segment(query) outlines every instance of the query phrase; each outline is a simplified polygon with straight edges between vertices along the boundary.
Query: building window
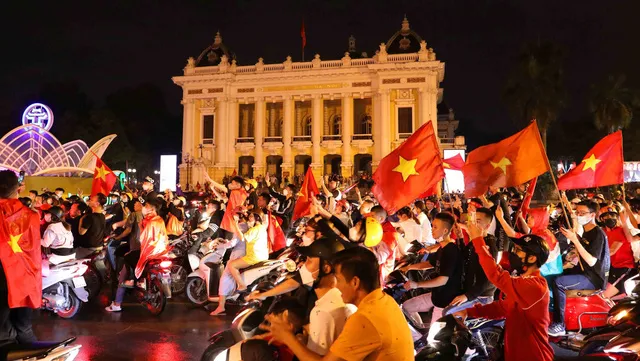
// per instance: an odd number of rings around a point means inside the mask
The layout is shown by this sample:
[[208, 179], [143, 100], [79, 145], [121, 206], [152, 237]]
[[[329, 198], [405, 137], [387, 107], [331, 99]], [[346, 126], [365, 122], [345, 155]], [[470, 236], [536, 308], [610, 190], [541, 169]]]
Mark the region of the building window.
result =
[[311, 116], [307, 116], [304, 120], [304, 127], [303, 134], [301, 135], [307, 136], [311, 136], [312, 134], [313, 121]]
[[368, 135], [372, 134], [372, 120], [371, 116], [372, 110], [371, 98], [366, 98], [362, 99], [354, 99], [353, 113], [354, 125], [354, 134], [364, 134]]
[[330, 120], [330, 125], [331, 135], [341, 135], [342, 121], [340, 116], [333, 116]]
[[361, 120], [361, 134], [372, 134], [372, 120], [371, 116], [365, 114]]
[[307, 133], [307, 126], [311, 121], [311, 116], [312, 110], [311, 105], [311, 101], [295, 101], [295, 136], [311, 136], [311, 132], [310, 129]]
[[278, 102], [276, 103], [266, 103], [267, 133], [267, 137], [282, 137], [283, 109], [283, 102]]
[[214, 115], [204, 115], [203, 118], [203, 144], [214, 144]]
[[255, 105], [256, 104], [240, 104], [239, 109], [239, 123], [238, 121], [239, 129], [239, 133], [238, 131], [239, 138], [253, 138], [254, 136]]
[[406, 137], [413, 132], [413, 108], [409, 107], [399, 107], [397, 111], [398, 119], [398, 129], [399, 137], [402, 138]]

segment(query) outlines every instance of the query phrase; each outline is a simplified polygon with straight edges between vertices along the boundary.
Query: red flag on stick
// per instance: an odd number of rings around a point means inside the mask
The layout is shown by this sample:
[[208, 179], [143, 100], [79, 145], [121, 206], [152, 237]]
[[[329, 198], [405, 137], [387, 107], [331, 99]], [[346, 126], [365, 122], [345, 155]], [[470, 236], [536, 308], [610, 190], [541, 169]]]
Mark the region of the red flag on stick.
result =
[[455, 156], [448, 158], [444, 159], [443, 162], [443, 167], [446, 169], [452, 170], [461, 171], [464, 166], [465, 162], [461, 155], [460, 154], [456, 154]]
[[300, 34], [302, 41], [302, 45], [303, 51], [306, 45], [306, 35], [304, 21], [303, 19], [302, 22]]
[[548, 171], [548, 163], [537, 125], [535, 121], [523, 130], [497, 143], [480, 147], [470, 152], [463, 170], [465, 181], [465, 194], [469, 197], [480, 196], [488, 190], [489, 186], [502, 187], [518, 186]]
[[270, 252], [275, 252], [285, 247], [286, 247], [286, 237], [276, 216], [272, 215], [271, 210], [268, 213], [268, 224], [267, 231], [268, 241]]
[[116, 176], [110, 168], [104, 164], [102, 160], [96, 155], [96, 163], [94, 171], [94, 175], [93, 179], [92, 186], [91, 196], [101, 193], [108, 196], [111, 191], [117, 180]]
[[376, 198], [386, 211], [391, 214], [413, 201], [439, 182], [444, 176], [444, 169], [438, 145], [431, 120], [416, 131], [397, 148], [381, 160], [379, 165], [373, 176], [375, 184], [372, 190]]
[[309, 214], [310, 214], [312, 202], [312, 198], [319, 193], [316, 181], [315, 180], [311, 168], [309, 167], [306, 174], [296, 202], [293, 215], [292, 220], [293, 221]]
[[624, 163], [622, 143], [623, 144], [622, 132], [618, 131], [605, 137], [596, 144], [586, 155], [582, 162], [558, 179], [558, 187], [560, 190], [584, 188], [591, 188], [623, 183], [623, 167]]

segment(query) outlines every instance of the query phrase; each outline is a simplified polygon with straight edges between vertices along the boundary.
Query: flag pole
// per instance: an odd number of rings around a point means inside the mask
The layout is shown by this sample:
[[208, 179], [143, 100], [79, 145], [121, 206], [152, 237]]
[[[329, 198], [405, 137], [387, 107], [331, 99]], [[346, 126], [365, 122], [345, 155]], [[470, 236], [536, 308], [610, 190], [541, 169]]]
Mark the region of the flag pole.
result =
[[536, 128], [538, 128], [537, 134], [537, 138], [540, 145], [544, 151], [544, 158], [553, 182], [556, 191], [559, 197], [560, 203], [563, 210], [563, 214], [566, 221], [568, 227], [572, 227], [568, 217], [567, 210], [563, 201], [561, 192], [560, 191], [552, 169], [546, 152], [546, 148], [543, 143], [541, 137], [539, 129], [537, 126], [537, 122], [535, 119], [532, 121], [536, 122]]

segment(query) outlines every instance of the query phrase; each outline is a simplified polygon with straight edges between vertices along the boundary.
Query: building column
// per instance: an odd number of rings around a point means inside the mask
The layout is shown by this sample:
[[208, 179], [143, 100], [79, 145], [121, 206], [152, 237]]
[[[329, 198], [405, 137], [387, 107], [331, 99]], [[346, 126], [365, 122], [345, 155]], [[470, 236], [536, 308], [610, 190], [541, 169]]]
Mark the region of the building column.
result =
[[323, 100], [320, 95], [314, 95], [312, 102], [312, 162], [311, 166], [316, 177], [322, 177], [323, 173], [323, 161], [321, 157], [322, 124], [323, 120], [322, 114]]
[[186, 99], [182, 101], [183, 107], [183, 139], [182, 150], [183, 154], [189, 153], [189, 154], [193, 155], [194, 149], [195, 134], [194, 130], [195, 116], [195, 99]]
[[[417, 126], [418, 128], [429, 121], [434, 121], [431, 117], [431, 113], [429, 101], [429, 91], [425, 88], [419, 88], [419, 114]], [[437, 135], [437, 129], [436, 132]]]
[[215, 137], [214, 144], [215, 148], [214, 165], [218, 167], [223, 167], [225, 162], [226, 144], [227, 137], [225, 136], [226, 130], [226, 125], [228, 105], [226, 98], [222, 98], [217, 101], [216, 113], [215, 118], [215, 128], [214, 133]]
[[343, 95], [341, 107], [342, 107], [342, 140], [343, 144], [342, 155], [342, 161], [341, 168], [343, 177], [349, 177], [353, 175], [353, 157], [351, 143], [353, 132], [353, 100], [352, 95], [349, 93]]
[[438, 137], [438, 116], [437, 112], [438, 94], [439, 91], [437, 87], [435, 88], [427, 90], [428, 94], [428, 100], [427, 106], [429, 110], [430, 119], [432, 120], [432, 123], [436, 137]]
[[283, 172], [285, 171], [291, 172], [291, 169], [293, 169], [292, 146], [293, 115], [293, 111], [294, 105], [293, 100], [291, 96], [288, 95], [284, 97], [283, 110], [284, 114], [283, 121], [282, 137], [283, 141], [283, 162], [282, 166]]
[[263, 151], [264, 132], [265, 122], [265, 103], [264, 98], [258, 98], [255, 104], [255, 114], [254, 129], [255, 151], [255, 156], [253, 168], [254, 168], [254, 178], [258, 175], [264, 175], [265, 171], [265, 161]]
[[228, 127], [227, 132], [222, 136], [225, 136], [227, 140], [227, 144], [225, 162], [225, 166], [227, 169], [228, 174], [230, 174], [238, 167], [235, 148], [236, 140], [239, 134], [238, 117], [238, 104], [237, 99], [232, 98], [228, 101], [227, 120]]
[[375, 171], [381, 159], [385, 157], [390, 151], [390, 108], [390, 91], [387, 89], [380, 89], [374, 97], [374, 114], [372, 132], [374, 144], [374, 152], [372, 162], [372, 170]]
[[268, 136], [275, 136], [276, 132], [275, 107], [272, 106], [270, 110], [269, 109], [268, 124]]

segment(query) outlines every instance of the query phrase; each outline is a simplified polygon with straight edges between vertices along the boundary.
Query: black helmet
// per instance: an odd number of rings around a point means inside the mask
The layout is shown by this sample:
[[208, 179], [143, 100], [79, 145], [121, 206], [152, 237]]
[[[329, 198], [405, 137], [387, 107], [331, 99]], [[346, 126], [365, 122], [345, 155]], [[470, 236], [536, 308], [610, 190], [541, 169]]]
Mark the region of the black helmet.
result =
[[48, 210], [46, 212], [51, 214], [51, 218], [52, 222], [59, 222], [63, 220], [64, 218], [64, 212], [61, 207], [57, 206], [53, 206]]
[[549, 248], [547, 242], [541, 237], [536, 235], [530, 234], [517, 239], [513, 239], [513, 243], [519, 246], [527, 253], [527, 258], [529, 255], [533, 255], [537, 257], [536, 265], [540, 267], [547, 262], [549, 255]]
[[300, 254], [309, 257], [318, 257], [325, 260], [331, 260], [334, 254], [344, 250], [344, 245], [334, 237], [326, 237], [324, 236], [314, 241], [311, 245], [304, 247], [298, 247], [297, 250]]

